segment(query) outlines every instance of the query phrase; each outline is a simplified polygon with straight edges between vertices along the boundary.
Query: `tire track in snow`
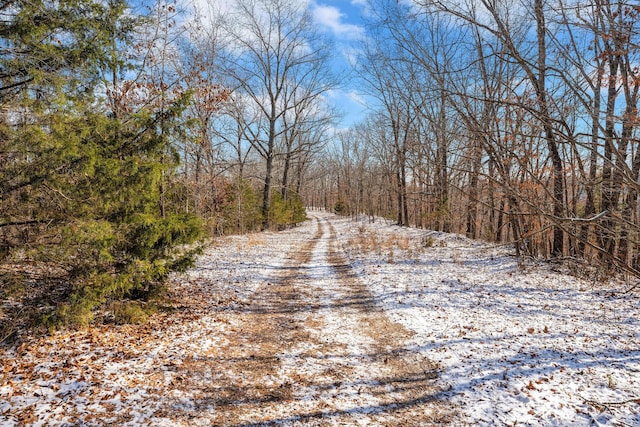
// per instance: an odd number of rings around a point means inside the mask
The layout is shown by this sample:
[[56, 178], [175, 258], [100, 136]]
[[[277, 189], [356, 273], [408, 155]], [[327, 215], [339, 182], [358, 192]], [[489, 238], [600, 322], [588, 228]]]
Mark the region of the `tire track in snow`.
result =
[[[398, 323], [391, 321], [343, 256], [339, 248], [335, 229], [329, 220], [325, 219], [330, 231], [330, 245], [327, 255], [327, 259], [334, 269], [339, 279], [338, 286], [343, 301], [353, 308], [352, 321], [358, 321], [360, 333], [370, 337], [372, 344], [369, 354], [370, 361], [367, 365], [369, 376], [373, 378], [370, 394], [381, 398], [372, 421], [378, 421], [385, 425], [396, 425], [419, 426], [438, 424], [446, 424], [454, 411], [438, 399], [439, 393], [437, 387], [438, 367], [419, 353], [419, 349], [410, 347], [406, 341], [414, 334]], [[353, 301], [360, 301], [360, 304], [349, 304]]]
[[446, 423], [450, 411], [437, 397], [437, 370], [434, 364], [418, 356], [418, 352], [405, 345], [411, 334], [404, 327], [390, 321], [338, 250], [335, 228], [326, 218], [314, 218], [316, 228], [314, 236], [302, 242], [292, 242], [287, 263], [276, 267], [271, 279], [258, 291], [235, 323], [237, 334], [220, 352], [225, 357], [216, 357], [193, 368], [217, 372], [201, 404], [210, 412], [213, 425], [235, 426], [316, 425], [388, 425], [421, 426]]

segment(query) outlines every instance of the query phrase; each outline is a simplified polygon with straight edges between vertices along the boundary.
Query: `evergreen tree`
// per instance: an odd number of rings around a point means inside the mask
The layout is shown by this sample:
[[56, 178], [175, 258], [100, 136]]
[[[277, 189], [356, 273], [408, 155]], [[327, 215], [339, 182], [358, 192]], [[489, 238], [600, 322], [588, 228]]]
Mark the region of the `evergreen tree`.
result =
[[111, 298], [124, 299], [148, 295], [171, 271], [188, 265], [194, 252], [182, 249], [197, 239], [201, 228], [198, 219], [164, 204], [161, 197], [179, 160], [170, 142], [180, 133], [181, 115], [190, 98], [188, 93], [173, 94], [161, 104], [151, 102], [167, 89], [150, 87], [125, 78], [132, 71], [142, 72], [142, 62], [133, 62], [134, 29], [143, 23], [130, 12], [125, 1], [62, 0], [55, 2], [17, 0], [1, 3], [0, 44], [6, 53], [0, 57], [0, 212], [0, 262], [36, 261], [41, 272], [37, 276], [44, 286], [53, 279], [66, 283], [64, 296], [50, 318], [61, 323], [82, 323], [90, 321], [95, 307]]

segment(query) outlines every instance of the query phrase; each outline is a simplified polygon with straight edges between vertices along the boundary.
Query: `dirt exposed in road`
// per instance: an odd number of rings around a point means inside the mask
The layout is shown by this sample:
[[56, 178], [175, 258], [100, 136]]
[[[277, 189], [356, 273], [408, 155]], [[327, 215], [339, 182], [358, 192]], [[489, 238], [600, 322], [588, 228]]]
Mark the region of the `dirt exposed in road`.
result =
[[171, 293], [173, 313], [161, 312], [144, 325], [95, 325], [79, 331], [62, 331], [51, 336], [27, 338], [20, 346], [0, 348], [0, 425], [231, 426], [326, 426], [330, 425], [421, 426], [448, 424], [456, 414], [440, 394], [437, 366], [410, 345], [411, 332], [388, 318], [344, 257], [329, 216], [321, 215], [299, 228], [283, 232], [231, 237], [219, 240], [198, 262], [197, 268], [176, 279]]
[[391, 322], [381, 310], [340, 253], [333, 226], [325, 219], [315, 219], [318, 227], [314, 237], [291, 249], [288, 263], [275, 271], [270, 281], [260, 288], [251, 301], [231, 316], [239, 316], [240, 321], [224, 346], [215, 349], [209, 357], [185, 361], [182, 367], [180, 388], [201, 387], [201, 378], [211, 378], [210, 385], [199, 398], [193, 414], [207, 412], [213, 424], [223, 426], [278, 425], [386, 425], [421, 426], [447, 423], [452, 411], [438, 399], [438, 367], [417, 355], [404, 341], [412, 334], [399, 324]]
[[637, 398], [638, 300], [609, 287], [620, 283], [598, 286], [557, 272], [555, 266], [512, 258], [509, 248], [495, 247], [456, 235], [352, 220], [318, 211], [313, 219], [290, 230], [216, 238], [188, 272], [173, 277], [168, 297], [147, 304], [158, 311], [141, 324], [104, 323], [42, 336], [23, 334], [16, 342], [0, 344], [0, 426], [82, 425], [87, 426], [281, 426], [532, 425], [587, 425], [595, 420], [602, 425], [639, 425]]

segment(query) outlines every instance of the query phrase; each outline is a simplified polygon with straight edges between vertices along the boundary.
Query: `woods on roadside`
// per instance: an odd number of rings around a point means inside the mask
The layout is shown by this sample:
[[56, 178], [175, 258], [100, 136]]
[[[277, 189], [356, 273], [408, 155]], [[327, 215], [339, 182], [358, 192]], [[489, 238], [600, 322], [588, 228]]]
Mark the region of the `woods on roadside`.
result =
[[312, 191], [314, 204], [330, 193], [328, 205], [338, 205], [341, 212], [379, 215], [396, 219], [399, 224], [460, 233], [497, 242], [514, 242], [517, 255], [567, 259], [640, 276], [640, 212], [638, 203], [640, 163], [638, 100], [640, 95], [640, 5], [622, 0], [568, 1], [564, 0], [490, 1], [421, 0], [410, 3], [384, 0], [370, 1], [368, 33], [357, 62], [361, 79], [377, 108], [364, 123], [339, 135], [339, 143], [331, 155], [334, 171], [315, 183]]
[[573, 260], [640, 277], [640, 152], [638, 144], [640, 81], [640, 6], [627, 0], [527, 0], [514, 5], [511, 1], [370, 0], [366, 9], [366, 28], [351, 50], [354, 75], [368, 107], [367, 118], [347, 129], [336, 128], [341, 113], [330, 103], [332, 92], [346, 85], [345, 71], [335, 68], [336, 42], [315, 24], [310, 3], [291, 0], [239, 0], [199, 10], [176, 1], [136, 2], [124, 0], [0, 0], [0, 340], [4, 341], [25, 324], [54, 326], [102, 321], [135, 321], [157, 307], [147, 303], [160, 293], [168, 273], [188, 267], [208, 236], [288, 227], [306, 219], [304, 206], [323, 207], [341, 214], [391, 217], [397, 224], [466, 234], [470, 237], [514, 244], [518, 255]]
[[[296, 188], [300, 183], [297, 161], [313, 145], [305, 139], [313, 106], [301, 107], [324, 89], [320, 77], [306, 75], [319, 51], [297, 62], [295, 44], [280, 56], [281, 63], [264, 68], [265, 88], [255, 88], [254, 101], [263, 101], [262, 92], [282, 83], [283, 75], [267, 74], [281, 65], [287, 78], [298, 76], [298, 86], [277, 87], [276, 113], [265, 115], [272, 108], [241, 101], [213, 62], [218, 52], [211, 33], [203, 29], [173, 2], [161, 1], [149, 6], [135, 6], [125, 0], [62, 0], [57, 2], [10, 0], [0, 2], [0, 296], [2, 302], [0, 340], [4, 341], [26, 322], [50, 326], [87, 324], [98, 315], [105, 321], [130, 321], [145, 317], [149, 300], [159, 293], [168, 273], [189, 267], [205, 236], [287, 226], [306, 219]], [[288, 171], [276, 170], [284, 177], [281, 185], [275, 185], [274, 156], [281, 156], [282, 139], [286, 139]], [[264, 58], [259, 55], [255, 58], [238, 57], [233, 70], [242, 70], [241, 61], [248, 61], [247, 73]], [[308, 22], [290, 21], [302, 11], [289, 7], [286, 20], [301, 31]], [[253, 150], [266, 159], [266, 169], [258, 158], [247, 158]], [[265, 56], [273, 39], [267, 38], [262, 52]], [[227, 130], [232, 121], [236, 133]]]

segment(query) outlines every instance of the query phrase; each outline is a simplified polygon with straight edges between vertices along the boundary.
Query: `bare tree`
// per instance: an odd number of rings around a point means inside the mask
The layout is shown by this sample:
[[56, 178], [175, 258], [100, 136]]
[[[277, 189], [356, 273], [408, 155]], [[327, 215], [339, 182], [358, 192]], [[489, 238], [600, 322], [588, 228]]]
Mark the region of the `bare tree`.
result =
[[241, 93], [245, 101], [254, 104], [261, 117], [250, 142], [265, 161], [265, 171], [262, 210], [265, 220], [264, 227], [268, 227], [268, 219], [275, 161], [279, 153], [279, 145], [295, 125], [288, 119], [301, 113], [299, 109], [310, 104], [310, 99], [316, 98], [333, 87], [334, 83], [329, 79], [327, 56], [330, 52], [328, 43], [316, 30], [306, 4], [292, 0], [236, 0], [224, 28], [229, 44], [225, 54], [225, 72], [232, 83], [234, 90]]
[[377, 149], [389, 149], [388, 155], [390, 159], [397, 203], [397, 224], [404, 226], [409, 226], [408, 176], [409, 154], [415, 136], [416, 122], [422, 114], [420, 110], [424, 107], [425, 99], [421, 90], [422, 83], [410, 59], [406, 58], [402, 48], [384, 26], [380, 26], [378, 21], [371, 25], [372, 36], [365, 46], [359, 65], [359, 73], [369, 92], [378, 102], [378, 113], [388, 131], [379, 133], [379, 136], [384, 137]]

